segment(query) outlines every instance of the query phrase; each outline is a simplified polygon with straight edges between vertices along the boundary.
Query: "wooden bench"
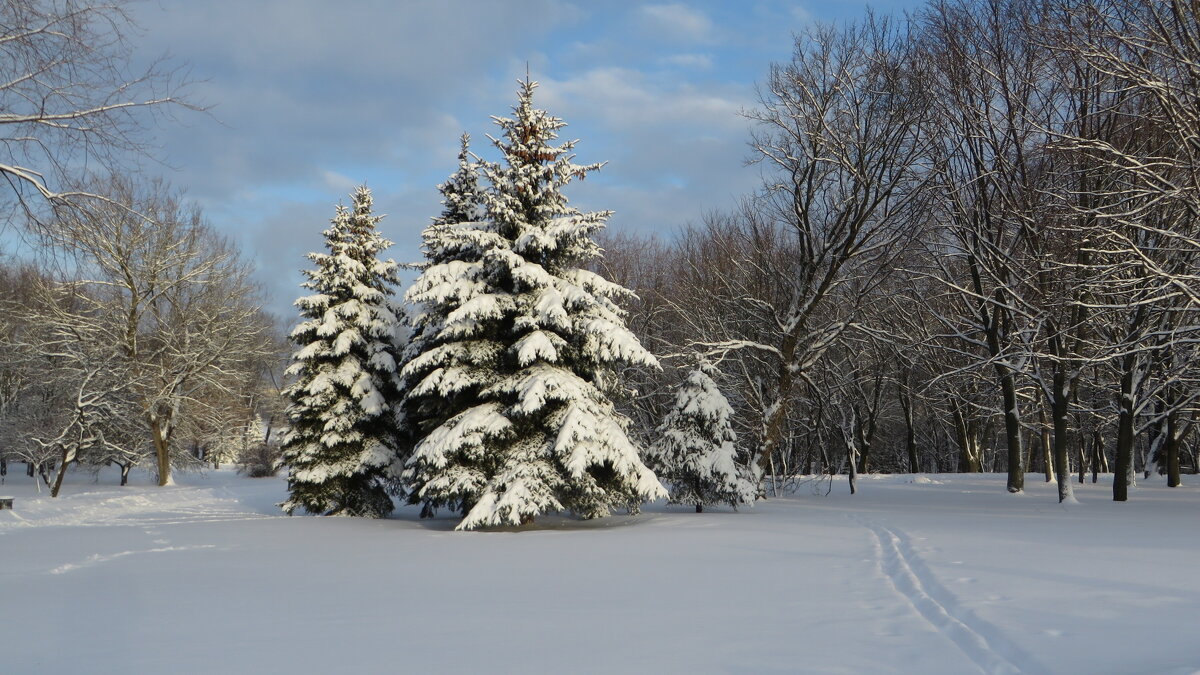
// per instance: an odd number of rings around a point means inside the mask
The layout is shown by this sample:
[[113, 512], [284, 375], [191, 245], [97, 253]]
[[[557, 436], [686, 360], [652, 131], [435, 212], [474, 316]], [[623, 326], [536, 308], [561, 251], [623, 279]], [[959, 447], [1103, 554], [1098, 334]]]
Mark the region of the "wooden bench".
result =
[[7, 509], [12, 509], [13, 507], [14, 497], [4, 497], [0, 496], [0, 510]]

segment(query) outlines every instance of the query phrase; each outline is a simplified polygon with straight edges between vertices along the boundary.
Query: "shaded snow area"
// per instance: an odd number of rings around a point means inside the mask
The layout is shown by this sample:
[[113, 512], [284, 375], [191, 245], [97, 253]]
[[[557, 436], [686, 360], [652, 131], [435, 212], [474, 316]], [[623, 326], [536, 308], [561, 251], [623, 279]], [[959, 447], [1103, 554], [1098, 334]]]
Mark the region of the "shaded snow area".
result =
[[38, 494], [27, 478], [10, 473], [0, 493], [16, 496], [15, 511], [0, 511], [0, 667], [3, 673], [779, 673], [1190, 673], [1200, 669], [1200, 643], [1194, 638], [1200, 603], [1200, 489], [1141, 486], [1126, 504], [1112, 504], [1107, 484], [1076, 486], [1079, 505], [1057, 506], [1053, 488], [1029, 475], [1027, 495], [1006, 495], [1003, 476], [863, 476], [858, 496], [836, 481], [829, 497], [804, 487], [793, 497], [772, 499], [739, 512], [653, 505], [642, 514], [586, 522], [546, 517], [520, 531], [455, 533], [451, 516], [421, 522], [409, 506], [387, 520], [282, 516], [274, 505], [287, 494], [281, 479], [246, 479], [224, 471], [180, 477], [177, 487], [114, 487], [115, 476], [75, 475], [58, 501]]

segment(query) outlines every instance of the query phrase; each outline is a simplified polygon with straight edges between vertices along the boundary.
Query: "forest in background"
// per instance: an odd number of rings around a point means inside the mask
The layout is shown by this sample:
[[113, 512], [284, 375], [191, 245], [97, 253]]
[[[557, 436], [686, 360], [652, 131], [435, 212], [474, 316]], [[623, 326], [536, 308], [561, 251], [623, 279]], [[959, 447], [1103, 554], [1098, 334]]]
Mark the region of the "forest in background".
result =
[[[1027, 470], [1058, 480], [1060, 499], [1070, 499], [1070, 477], [1114, 471], [1114, 499], [1125, 500], [1136, 473], [1165, 474], [1170, 485], [1179, 485], [1181, 470], [1196, 471], [1196, 287], [1200, 246], [1197, 91], [1200, 5], [1194, 2], [931, 2], [907, 19], [868, 17], [854, 25], [817, 27], [799, 37], [792, 61], [774, 65], [762, 88], [753, 145], [766, 177], [762, 190], [727, 212], [710, 214], [672, 240], [616, 236], [606, 242], [605, 273], [639, 293], [629, 322], [656, 354], [702, 353], [718, 362], [743, 436], [754, 439], [765, 474], [782, 476], [871, 471], [1007, 471], [1009, 491], [1021, 491]], [[641, 379], [635, 411], [644, 427], [664, 412], [661, 380]]]

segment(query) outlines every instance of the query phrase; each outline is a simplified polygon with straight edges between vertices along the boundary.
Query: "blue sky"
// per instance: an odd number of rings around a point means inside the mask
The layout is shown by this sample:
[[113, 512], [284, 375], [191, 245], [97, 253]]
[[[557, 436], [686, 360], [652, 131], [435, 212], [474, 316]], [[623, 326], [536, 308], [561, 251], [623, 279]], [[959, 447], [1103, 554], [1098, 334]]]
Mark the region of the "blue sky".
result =
[[[580, 208], [615, 210], [610, 228], [668, 235], [709, 211], [727, 208], [758, 184], [757, 170], [745, 165], [749, 124], [737, 113], [756, 104], [755, 88], [773, 62], [790, 58], [794, 34], [813, 20], [834, 20], [861, 15], [867, 3], [811, 0], [804, 2], [595, 2], [562, 0], [424, 1], [348, 0], [337, 2], [310, 0], [160, 0], [137, 6], [136, 18], [145, 31], [138, 43], [141, 59], [165, 53], [191, 67], [193, 100], [212, 106], [210, 114], [180, 114], [177, 123], [156, 128], [155, 146], [169, 180], [203, 206], [211, 223], [238, 241], [257, 264], [272, 308], [289, 318], [305, 251], [317, 250], [334, 205], [362, 182], [373, 188], [384, 234], [397, 243], [390, 253], [399, 262], [419, 259], [419, 232], [439, 209], [436, 187], [454, 168], [459, 134], [471, 133], [475, 152], [489, 156], [490, 115], [507, 115], [526, 67], [541, 85], [535, 102], [569, 123], [562, 135], [579, 139], [578, 162], [608, 161], [607, 167], [567, 193]], [[914, 8], [913, 0], [882, 0], [870, 3], [880, 13]]]

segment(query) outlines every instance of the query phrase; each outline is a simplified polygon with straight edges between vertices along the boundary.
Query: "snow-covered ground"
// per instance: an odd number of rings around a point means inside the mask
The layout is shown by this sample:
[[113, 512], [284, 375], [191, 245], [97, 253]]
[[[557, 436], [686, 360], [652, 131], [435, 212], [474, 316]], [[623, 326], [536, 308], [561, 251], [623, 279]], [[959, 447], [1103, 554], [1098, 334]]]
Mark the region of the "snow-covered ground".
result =
[[858, 496], [836, 482], [829, 497], [807, 490], [736, 512], [653, 505], [643, 515], [584, 522], [548, 517], [522, 531], [455, 533], [452, 518], [420, 521], [408, 507], [387, 521], [281, 516], [275, 506], [286, 494], [282, 479], [254, 480], [221, 471], [179, 477], [177, 487], [114, 486], [115, 476], [76, 475], [58, 501], [37, 493], [29, 478], [10, 474], [0, 493], [16, 497], [15, 511], [0, 511], [0, 672], [7, 673], [829, 673], [1189, 673], [1200, 671], [1200, 489], [1142, 485], [1125, 504], [1112, 504], [1108, 484], [1076, 486], [1080, 505], [1058, 506], [1052, 489], [1030, 474], [1027, 495], [1006, 495], [1002, 475], [865, 477]]

